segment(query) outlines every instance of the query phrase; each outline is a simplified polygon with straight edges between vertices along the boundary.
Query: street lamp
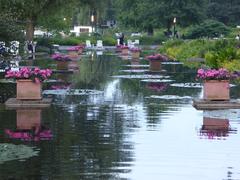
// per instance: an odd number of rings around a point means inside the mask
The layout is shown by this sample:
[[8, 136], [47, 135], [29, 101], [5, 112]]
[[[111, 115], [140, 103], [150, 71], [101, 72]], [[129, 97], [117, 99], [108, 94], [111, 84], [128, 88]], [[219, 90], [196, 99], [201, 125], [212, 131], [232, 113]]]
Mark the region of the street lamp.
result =
[[92, 34], [94, 31], [94, 27], [93, 29], [95, 19], [94, 16], [94, 14], [91, 15], [91, 20], [92, 30]]
[[176, 17], [174, 17], [173, 22], [174, 28], [173, 33], [175, 39], [176, 33]]

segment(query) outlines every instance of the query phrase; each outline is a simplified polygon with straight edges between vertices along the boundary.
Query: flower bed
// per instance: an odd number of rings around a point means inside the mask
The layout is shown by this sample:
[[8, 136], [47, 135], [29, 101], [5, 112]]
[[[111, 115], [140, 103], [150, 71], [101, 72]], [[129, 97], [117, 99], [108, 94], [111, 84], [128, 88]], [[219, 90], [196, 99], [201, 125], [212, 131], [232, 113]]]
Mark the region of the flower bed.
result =
[[14, 80], [23, 79], [29, 79], [36, 83], [38, 83], [42, 82], [47, 79], [52, 75], [52, 71], [50, 69], [46, 69], [34, 68], [22, 67], [24, 68], [20, 68], [18, 71], [12, 70], [10, 70], [6, 72], [5, 78], [16, 79]]
[[228, 70], [222, 68], [220, 69], [198, 69], [197, 73], [197, 77], [198, 79], [207, 80], [228, 80], [235, 77], [236, 76], [228, 71]]

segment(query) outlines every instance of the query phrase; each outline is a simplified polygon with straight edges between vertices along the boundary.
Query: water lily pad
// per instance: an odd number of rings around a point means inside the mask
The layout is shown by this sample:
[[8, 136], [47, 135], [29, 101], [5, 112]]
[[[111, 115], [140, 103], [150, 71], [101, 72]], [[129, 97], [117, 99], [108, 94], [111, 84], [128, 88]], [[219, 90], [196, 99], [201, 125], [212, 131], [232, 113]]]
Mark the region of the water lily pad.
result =
[[76, 95], [80, 96], [87, 95], [94, 95], [103, 94], [103, 91], [94, 90], [88, 89], [58, 89], [56, 90], [47, 90], [43, 91], [43, 94], [48, 95]]
[[188, 96], [182, 96], [170, 95], [156, 96], [158, 95], [153, 95], [145, 98], [149, 98], [159, 99], [170, 100], [177, 100], [188, 99], [192, 99], [192, 97]]
[[123, 75], [113, 76], [111, 77], [116, 78], [131, 79], [157, 79], [166, 78], [170, 78], [170, 76], [156, 75], [149, 75], [145, 74], [147, 75]]
[[26, 159], [31, 157], [39, 155], [38, 154], [38, 152], [36, 151], [31, 147], [24, 145], [17, 145], [5, 143], [1, 143], [3, 144], [0, 144], [0, 164], [1, 164], [7, 161], [15, 160], [19, 160]]
[[132, 64], [134, 65], [124, 65], [122, 66], [129, 67], [149, 67], [149, 65], [136, 65]]
[[202, 88], [202, 84], [200, 83], [176, 83], [169, 85], [175, 87], [192, 88]]
[[167, 79], [143, 79], [145, 80], [141, 80], [141, 82], [154, 82], [158, 83], [159, 81], [159, 83], [166, 82], [172, 82], [175, 80]]
[[148, 71], [145, 69], [131, 69], [129, 70], [121, 70], [120, 72], [134, 73], [142, 73]]
[[160, 64], [164, 64], [177, 65], [182, 65], [184, 63], [180, 62], [163, 62]]

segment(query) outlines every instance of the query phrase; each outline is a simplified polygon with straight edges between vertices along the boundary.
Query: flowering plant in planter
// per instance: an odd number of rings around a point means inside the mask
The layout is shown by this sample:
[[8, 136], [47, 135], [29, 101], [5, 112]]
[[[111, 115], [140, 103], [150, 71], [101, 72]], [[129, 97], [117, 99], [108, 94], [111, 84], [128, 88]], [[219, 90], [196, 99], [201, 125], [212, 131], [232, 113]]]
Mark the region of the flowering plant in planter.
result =
[[221, 69], [198, 69], [197, 73], [197, 77], [198, 79], [207, 80], [228, 80], [232, 78], [235, 78], [236, 76], [235, 74], [231, 73], [227, 70], [223, 68], [219, 68]]
[[76, 45], [78, 46], [74, 46], [67, 49], [69, 51], [77, 51], [84, 48], [84, 45]]
[[127, 46], [122, 45], [121, 48], [122, 49], [129, 49], [129, 47]]
[[59, 61], [71, 61], [71, 57], [70, 59], [69, 55], [58, 53], [54, 54], [50, 57], [53, 59]]
[[156, 55], [151, 55], [146, 57], [148, 61], [149, 60], [157, 60], [162, 61], [166, 61], [169, 59], [167, 57], [161, 54], [154, 54]]
[[133, 52], [141, 52], [141, 49], [139, 48], [133, 47], [135, 48], [130, 48], [130, 51]]
[[50, 69], [44, 69], [34, 68], [22, 67], [24, 68], [20, 68], [18, 71], [12, 70], [7, 71], [5, 76], [6, 78], [15, 79], [31, 79], [33, 82], [38, 83], [42, 82], [47, 79], [51, 76], [52, 72]]

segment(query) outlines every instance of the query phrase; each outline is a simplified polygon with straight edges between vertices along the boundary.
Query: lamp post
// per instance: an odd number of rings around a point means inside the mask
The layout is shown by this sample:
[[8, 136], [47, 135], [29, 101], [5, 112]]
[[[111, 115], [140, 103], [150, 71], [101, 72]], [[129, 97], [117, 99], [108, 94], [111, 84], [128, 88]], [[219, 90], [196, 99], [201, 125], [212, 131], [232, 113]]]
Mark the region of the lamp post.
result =
[[94, 31], [94, 22], [95, 18], [94, 20], [94, 14], [92, 14], [91, 16], [91, 20], [92, 30], [92, 34]]
[[173, 22], [173, 26], [174, 24], [173, 29], [174, 27], [173, 31], [174, 39], [176, 35], [176, 17], [174, 17]]

